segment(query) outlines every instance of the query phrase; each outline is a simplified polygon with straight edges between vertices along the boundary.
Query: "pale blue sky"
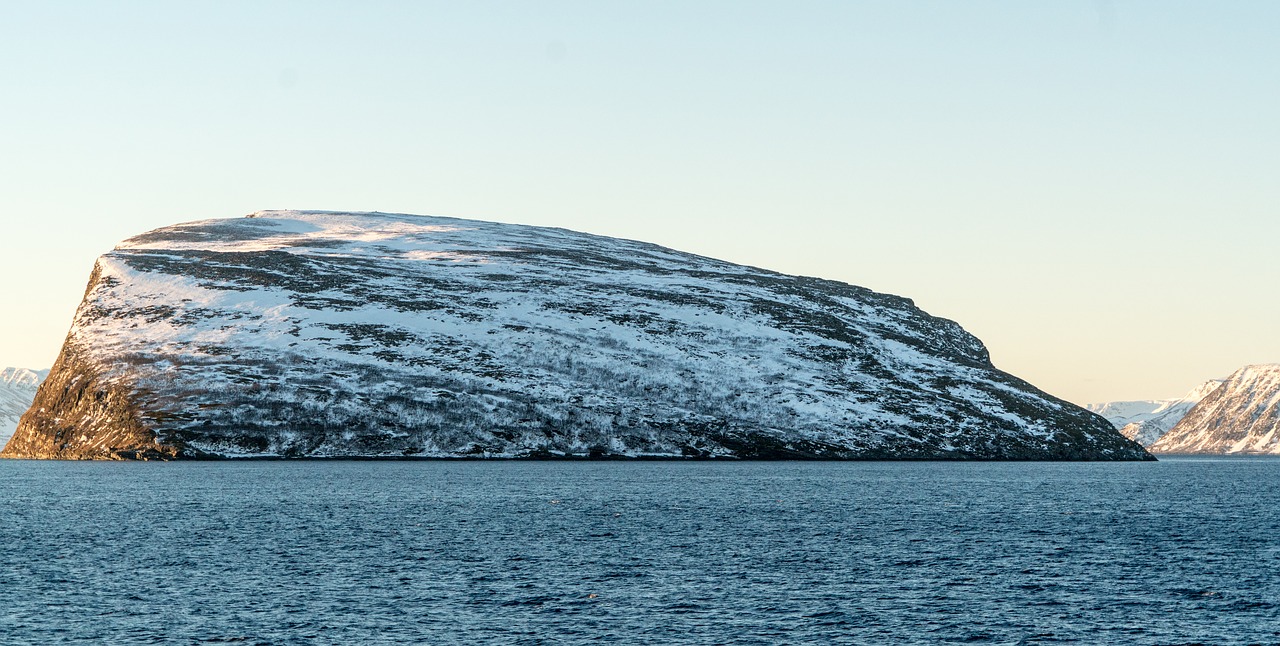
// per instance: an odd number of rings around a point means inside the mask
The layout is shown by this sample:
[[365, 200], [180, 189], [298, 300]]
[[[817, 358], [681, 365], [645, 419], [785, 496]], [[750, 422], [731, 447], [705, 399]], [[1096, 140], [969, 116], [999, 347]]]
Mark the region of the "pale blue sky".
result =
[[954, 319], [986, 342], [997, 365], [1073, 402], [1175, 395], [1246, 363], [1280, 362], [1277, 242], [1280, 228], [1280, 2], [741, 2], [524, 2], [0, 2], [0, 203], [2, 207], [0, 365], [47, 367], [55, 357], [95, 257], [125, 237], [172, 223], [281, 207], [397, 211], [557, 226], [636, 239], [782, 271], [837, 279], [913, 298], [929, 312]]

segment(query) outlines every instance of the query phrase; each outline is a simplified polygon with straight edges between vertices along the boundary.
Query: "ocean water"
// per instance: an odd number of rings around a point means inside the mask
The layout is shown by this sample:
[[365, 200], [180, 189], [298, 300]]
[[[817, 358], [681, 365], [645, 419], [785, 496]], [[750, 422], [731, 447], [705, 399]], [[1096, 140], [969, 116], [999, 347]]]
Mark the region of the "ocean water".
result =
[[363, 462], [69, 463], [0, 461], [0, 643], [242, 644], [824, 644], [973, 643], [1190, 644], [1280, 643], [1280, 459], [1167, 459], [1158, 463], [442, 462]]

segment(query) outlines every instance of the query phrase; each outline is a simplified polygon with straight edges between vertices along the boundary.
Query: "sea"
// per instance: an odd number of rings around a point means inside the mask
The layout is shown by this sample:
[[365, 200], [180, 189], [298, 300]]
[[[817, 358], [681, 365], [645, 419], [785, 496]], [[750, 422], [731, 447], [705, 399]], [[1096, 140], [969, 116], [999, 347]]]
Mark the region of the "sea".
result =
[[1280, 644], [1280, 458], [1168, 458], [1150, 463], [938, 462], [345, 461], [85, 462], [0, 461], [0, 644], [1058, 644]]

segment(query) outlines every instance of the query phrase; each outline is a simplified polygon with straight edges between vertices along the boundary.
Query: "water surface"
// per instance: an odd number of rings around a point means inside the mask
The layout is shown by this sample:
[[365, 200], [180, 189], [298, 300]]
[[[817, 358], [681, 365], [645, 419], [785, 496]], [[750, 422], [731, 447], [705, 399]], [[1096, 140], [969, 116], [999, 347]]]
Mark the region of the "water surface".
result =
[[0, 643], [407, 643], [458, 644], [618, 643], [745, 644], [804, 643], [1280, 643], [1280, 459], [1167, 459], [1159, 463], [439, 462], [325, 462], [91, 463], [0, 461]]

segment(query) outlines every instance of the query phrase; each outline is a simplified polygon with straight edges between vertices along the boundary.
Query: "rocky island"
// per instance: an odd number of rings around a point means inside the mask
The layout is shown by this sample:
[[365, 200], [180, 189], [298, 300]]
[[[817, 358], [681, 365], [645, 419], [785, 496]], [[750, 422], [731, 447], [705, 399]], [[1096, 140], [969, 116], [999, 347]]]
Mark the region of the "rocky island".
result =
[[373, 213], [267, 211], [240, 218], [182, 223], [131, 238], [98, 260], [60, 356], [2, 455], [6, 457], [75, 459], [290, 457], [672, 457], [713, 458], [1142, 460], [1151, 455], [1100, 417], [994, 368], [982, 343], [953, 322], [928, 315], [907, 299], [829, 280], [780, 274], [642, 243], [556, 229], [445, 218]]

